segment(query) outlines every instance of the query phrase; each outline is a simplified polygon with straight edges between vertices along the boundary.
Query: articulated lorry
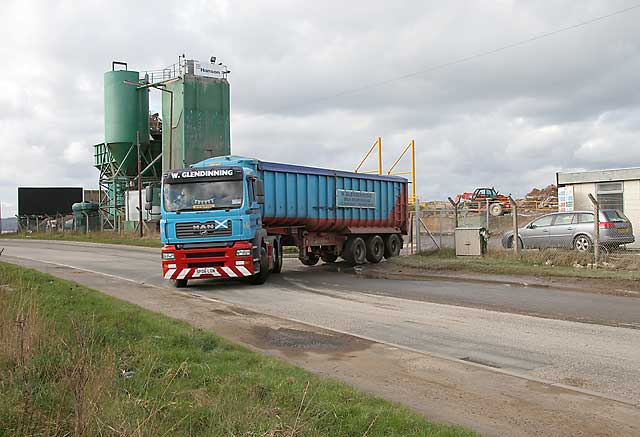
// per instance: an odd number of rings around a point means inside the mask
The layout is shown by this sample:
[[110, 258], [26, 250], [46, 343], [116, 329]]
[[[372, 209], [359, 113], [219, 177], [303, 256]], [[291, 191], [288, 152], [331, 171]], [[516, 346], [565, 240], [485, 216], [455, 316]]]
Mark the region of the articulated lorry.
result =
[[210, 278], [244, 278], [251, 284], [263, 284], [271, 273], [279, 273], [283, 265], [283, 246], [297, 246], [300, 262], [311, 267], [321, 260], [329, 264], [341, 257], [350, 264], [376, 263], [399, 254], [408, 228], [408, 181], [400, 177], [372, 175], [268, 162], [234, 156], [225, 156], [204, 160], [185, 169], [168, 171], [163, 175], [161, 193], [161, 215], [162, 265], [164, 279], [173, 280], [177, 287], [185, 287], [189, 279]]

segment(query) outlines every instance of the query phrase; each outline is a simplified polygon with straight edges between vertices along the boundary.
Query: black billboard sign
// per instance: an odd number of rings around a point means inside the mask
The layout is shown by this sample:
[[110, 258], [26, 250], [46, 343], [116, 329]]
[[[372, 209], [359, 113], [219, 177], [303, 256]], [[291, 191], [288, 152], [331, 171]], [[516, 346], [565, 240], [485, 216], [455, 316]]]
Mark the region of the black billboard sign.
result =
[[72, 211], [72, 204], [83, 201], [83, 189], [79, 187], [44, 187], [42, 188], [18, 187], [18, 215], [23, 216], [31, 215], [46, 216], [54, 216], [58, 214], [70, 214]]

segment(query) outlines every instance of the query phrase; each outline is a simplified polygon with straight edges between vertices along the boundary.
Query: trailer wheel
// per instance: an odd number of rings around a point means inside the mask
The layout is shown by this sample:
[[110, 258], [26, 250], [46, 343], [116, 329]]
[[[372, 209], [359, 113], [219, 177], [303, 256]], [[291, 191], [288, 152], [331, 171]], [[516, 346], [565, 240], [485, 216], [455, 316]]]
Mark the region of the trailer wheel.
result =
[[312, 254], [304, 257], [299, 258], [302, 263], [307, 266], [315, 266], [319, 261], [320, 257], [314, 254]]
[[360, 237], [353, 237], [348, 239], [345, 245], [342, 256], [348, 263], [353, 264], [364, 264], [366, 260], [366, 246], [364, 240]]
[[178, 279], [174, 281], [174, 286], [177, 288], [184, 288], [187, 286], [188, 280], [186, 279]]
[[333, 254], [325, 254], [321, 255], [321, 258], [324, 263], [335, 263], [338, 257], [337, 255]]
[[395, 234], [391, 234], [385, 238], [384, 257], [388, 259], [399, 255], [402, 246], [402, 242], [399, 236]]
[[379, 235], [375, 235], [368, 238], [366, 242], [366, 258], [369, 262], [374, 263], [379, 263], [382, 259], [384, 255], [385, 250], [384, 243], [382, 239]]
[[495, 203], [490, 205], [490, 214], [494, 216], [500, 216], [502, 215], [504, 211], [503, 206], [499, 203]]
[[263, 245], [260, 250], [260, 272], [248, 278], [248, 282], [253, 285], [260, 285], [265, 283], [269, 276], [271, 272], [269, 271], [268, 258], [266, 249]]

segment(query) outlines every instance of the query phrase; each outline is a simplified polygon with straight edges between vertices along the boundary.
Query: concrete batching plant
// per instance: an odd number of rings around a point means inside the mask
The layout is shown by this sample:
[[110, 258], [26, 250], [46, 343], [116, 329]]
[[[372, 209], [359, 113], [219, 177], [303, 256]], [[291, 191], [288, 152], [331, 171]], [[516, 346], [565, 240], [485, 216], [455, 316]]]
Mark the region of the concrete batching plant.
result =
[[[177, 63], [161, 70], [141, 72], [129, 70], [127, 63], [113, 62], [111, 70], [104, 74], [104, 142], [94, 145], [94, 165], [99, 171], [101, 228], [106, 229], [132, 229], [138, 224], [139, 205], [138, 188], [150, 185], [158, 186], [162, 172], [174, 168], [181, 168], [210, 157], [230, 154], [230, 91], [227, 76], [229, 72], [225, 65], [188, 60], [182, 55]], [[149, 90], [162, 91], [162, 118], [149, 113]], [[159, 217], [145, 211], [145, 220], [153, 220]]]

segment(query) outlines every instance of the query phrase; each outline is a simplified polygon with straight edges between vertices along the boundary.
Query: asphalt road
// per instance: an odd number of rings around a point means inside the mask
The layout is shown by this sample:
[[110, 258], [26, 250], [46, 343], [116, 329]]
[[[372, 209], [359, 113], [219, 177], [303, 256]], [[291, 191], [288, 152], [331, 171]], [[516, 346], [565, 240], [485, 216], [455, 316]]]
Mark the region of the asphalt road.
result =
[[[274, 316], [295, 320], [352, 334], [384, 343], [484, 365], [524, 377], [555, 382], [640, 404], [640, 330], [632, 328], [640, 326], [640, 299], [557, 290], [441, 281], [404, 281], [367, 279], [323, 266], [308, 268], [293, 260], [287, 260], [283, 274], [273, 276], [265, 286], [253, 287], [237, 282], [201, 281], [191, 284], [189, 290], [232, 304]], [[23, 258], [77, 268], [160, 286], [171, 286], [161, 278], [159, 252], [152, 249], [71, 243], [13, 240], [1, 240], [0, 246], [6, 249], [0, 260], [19, 262]]]

